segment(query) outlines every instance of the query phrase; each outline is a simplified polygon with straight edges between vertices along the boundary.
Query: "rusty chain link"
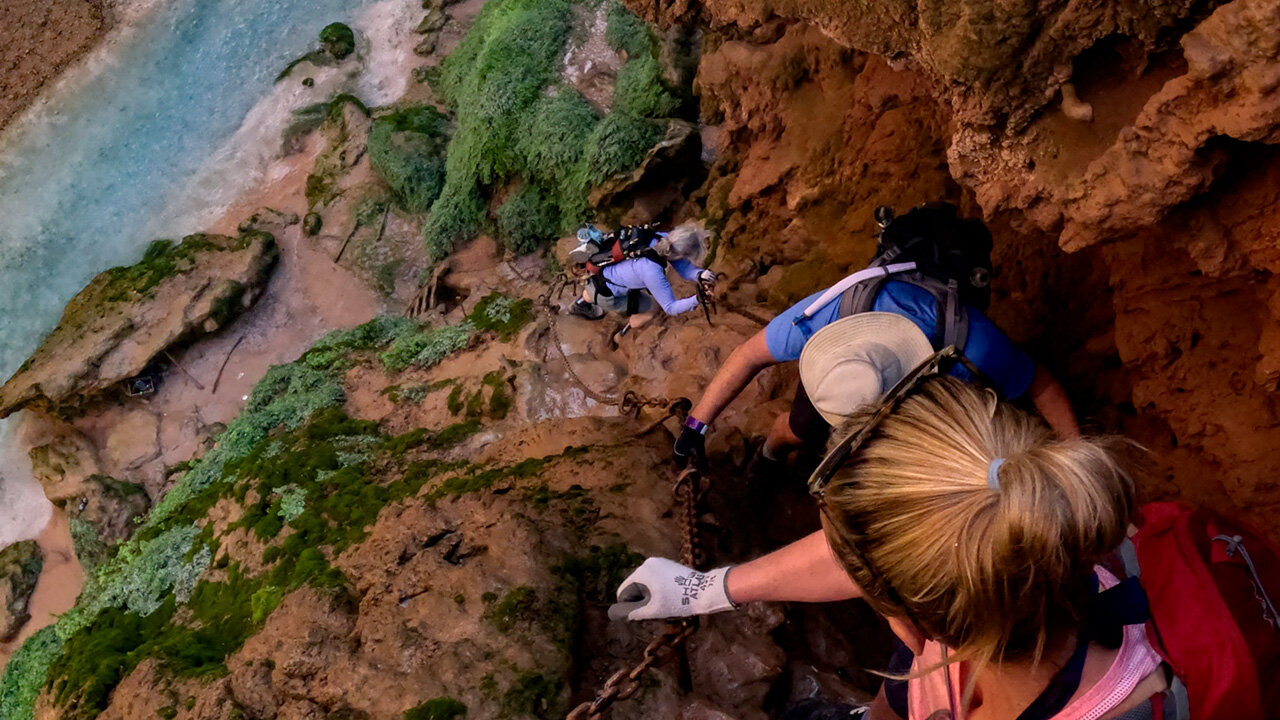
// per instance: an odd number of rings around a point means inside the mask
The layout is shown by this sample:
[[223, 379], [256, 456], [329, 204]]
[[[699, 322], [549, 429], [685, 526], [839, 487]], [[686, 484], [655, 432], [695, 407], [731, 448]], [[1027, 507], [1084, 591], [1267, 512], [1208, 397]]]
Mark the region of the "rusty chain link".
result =
[[[599, 689], [594, 699], [581, 703], [566, 716], [566, 720], [599, 720], [616, 701], [629, 699], [639, 690], [641, 677], [650, 670], [671, 660], [684, 651], [684, 643], [698, 630], [698, 618], [692, 617], [666, 623], [662, 632], [647, 645], [640, 660], [633, 668], [616, 671]], [[706, 492], [701, 473], [692, 467], [681, 472], [673, 484], [673, 493], [683, 504], [682, 561], [688, 566], [696, 568], [705, 564], [705, 554], [699, 542], [697, 523], [697, 504]]]

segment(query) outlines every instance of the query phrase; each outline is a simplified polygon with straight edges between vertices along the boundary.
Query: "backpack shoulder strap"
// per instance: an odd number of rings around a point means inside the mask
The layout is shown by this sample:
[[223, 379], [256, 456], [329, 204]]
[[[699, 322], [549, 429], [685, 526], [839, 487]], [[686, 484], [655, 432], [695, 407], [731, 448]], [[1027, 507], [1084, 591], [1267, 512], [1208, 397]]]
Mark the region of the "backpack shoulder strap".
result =
[[858, 282], [841, 295], [838, 317], [842, 318], [871, 310], [874, 304], [875, 299], [887, 281], [887, 276], [881, 276]]
[[962, 352], [965, 348], [967, 343], [969, 326], [967, 314], [967, 310], [960, 301], [958, 283], [954, 280], [950, 280], [947, 284], [943, 301], [939, 305], [939, 321], [943, 348], [954, 346]]

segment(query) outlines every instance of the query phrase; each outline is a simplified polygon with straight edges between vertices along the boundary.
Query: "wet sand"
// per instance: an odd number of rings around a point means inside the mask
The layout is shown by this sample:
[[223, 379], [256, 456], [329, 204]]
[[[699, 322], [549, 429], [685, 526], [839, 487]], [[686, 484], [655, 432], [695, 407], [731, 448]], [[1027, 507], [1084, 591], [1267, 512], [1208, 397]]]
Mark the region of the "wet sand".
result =
[[33, 102], [43, 88], [102, 39], [114, 24], [114, 13], [110, 3], [105, 0], [5, 0], [0, 6], [0, 128]]
[[67, 518], [61, 510], [55, 510], [37, 540], [44, 554], [43, 570], [30, 601], [31, 618], [12, 642], [0, 644], [0, 667], [4, 666], [12, 654], [35, 632], [54, 623], [59, 615], [69, 610], [74, 604], [83, 586], [84, 578], [82, 569], [75, 556]]

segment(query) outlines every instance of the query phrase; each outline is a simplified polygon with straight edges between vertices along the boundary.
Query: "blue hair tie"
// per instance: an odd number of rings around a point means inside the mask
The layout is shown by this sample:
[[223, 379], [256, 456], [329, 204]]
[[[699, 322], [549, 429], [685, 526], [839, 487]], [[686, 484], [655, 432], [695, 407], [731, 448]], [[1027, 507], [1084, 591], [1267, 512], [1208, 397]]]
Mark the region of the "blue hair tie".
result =
[[989, 465], [987, 473], [987, 481], [990, 488], [994, 491], [999, 492], [1001, 488], [999, 478], [999, 470], [1005, 462], [1005, 458], [1000, 457], [992, 460]]

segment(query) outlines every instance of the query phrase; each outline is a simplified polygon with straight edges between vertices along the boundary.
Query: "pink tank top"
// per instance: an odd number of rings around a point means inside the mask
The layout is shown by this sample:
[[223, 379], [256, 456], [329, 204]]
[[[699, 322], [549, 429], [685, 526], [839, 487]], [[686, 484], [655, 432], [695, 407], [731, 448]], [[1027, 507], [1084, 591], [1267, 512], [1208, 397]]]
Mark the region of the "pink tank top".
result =
[[[1162, 660], [1148, 641], [1144, 624], [1125, 626], [1122, 644], [1115, 660], [1101, 680], [1067, 705], [1053, 720], [1097, 720], [1119, 706], [1133, 691], [1142, 680], [1158, 668]], [[908, 682], [909, 720], [964, 720], [965, 715], [960, 708], [960, 696], [964, 690], [960, 664], [954, 664]], [[943, 659], [943, 646], [928, 640], [923, 650], [916, 658], [912, 670], [938, 665]], [[1105, 589], [1117, 584], [1115, 576], [1099, 566], [1096, 570], [1101, 586]], [[944, 672], [950, 675], [950, 698], [948, 698], [948, 680]], [[958, 713], [953, 719], [952, 708]]]

